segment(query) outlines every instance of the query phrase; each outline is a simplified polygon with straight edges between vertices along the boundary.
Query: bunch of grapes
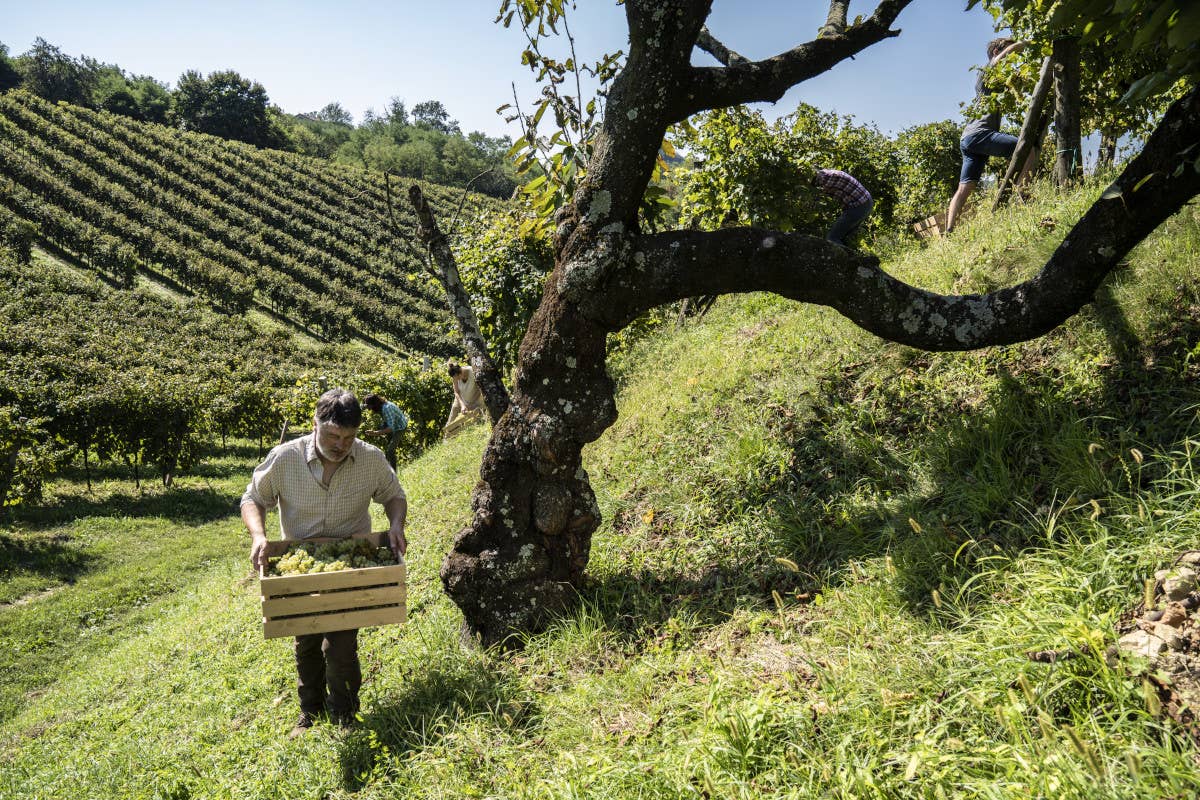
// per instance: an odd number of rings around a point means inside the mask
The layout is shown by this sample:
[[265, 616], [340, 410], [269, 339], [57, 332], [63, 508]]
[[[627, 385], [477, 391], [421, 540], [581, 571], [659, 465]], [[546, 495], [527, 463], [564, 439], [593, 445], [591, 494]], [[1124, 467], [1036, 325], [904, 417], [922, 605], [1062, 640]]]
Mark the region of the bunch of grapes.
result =
[[300, 543], [291, 547], [287, 553], [272, 561], [272, 575], [283, 575], [311, 574], [359, 568], [393, 565], [398, 563], [389, 547], [377, 547], [368, 539], [344, 539], [339, 541], [320, 543]]

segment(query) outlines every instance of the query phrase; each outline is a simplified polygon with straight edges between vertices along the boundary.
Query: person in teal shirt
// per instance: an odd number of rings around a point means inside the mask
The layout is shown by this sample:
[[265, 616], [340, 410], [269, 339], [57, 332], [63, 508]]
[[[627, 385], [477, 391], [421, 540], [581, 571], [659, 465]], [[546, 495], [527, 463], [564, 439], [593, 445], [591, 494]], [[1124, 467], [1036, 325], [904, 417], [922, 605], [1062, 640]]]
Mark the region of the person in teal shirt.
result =
[[407, 417], [397, 405], [376, 394], [370, 394], [364, 398], [363, 405], [381, 416], [383, 423], [382, 427], [364, 432], [364, 437], [388, 436], [388, 442], [383, 449], [389, 463], [395, 472], [396, 468], [396, 452], [401, 433], [408, 425]]

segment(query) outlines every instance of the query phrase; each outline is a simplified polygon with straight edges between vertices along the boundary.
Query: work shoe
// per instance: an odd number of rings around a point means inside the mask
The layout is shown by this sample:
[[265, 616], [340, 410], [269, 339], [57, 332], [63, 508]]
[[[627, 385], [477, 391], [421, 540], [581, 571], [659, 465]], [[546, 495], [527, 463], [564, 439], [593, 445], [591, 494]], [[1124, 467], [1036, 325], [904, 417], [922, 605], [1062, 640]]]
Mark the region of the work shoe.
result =
[[316, 720], [315, 716], [307, 712], [301, 712], [295, 726], [291, 731], [288, 738], [294, 739], [304, 734], [314, 725]]

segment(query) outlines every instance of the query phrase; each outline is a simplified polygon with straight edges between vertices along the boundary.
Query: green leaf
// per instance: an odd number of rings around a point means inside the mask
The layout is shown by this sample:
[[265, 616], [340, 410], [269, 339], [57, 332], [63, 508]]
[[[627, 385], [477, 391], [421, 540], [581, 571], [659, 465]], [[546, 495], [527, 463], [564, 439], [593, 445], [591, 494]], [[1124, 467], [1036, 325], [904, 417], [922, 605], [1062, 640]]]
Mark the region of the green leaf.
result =
[[1156, 171], [1148, 174], [1139, 180], [1132, 189], [1132, 192], [1136, 193], [1142, 186], [1154, 177], [1163, 174]]
[[1172, 47], [1182, 49], [1189, 46], [1194, 46], [1196, 42], [1200, 40], [1200, 4], [1194, 3], [1186, 9], [1181, 9], [1167, 35], [1167, 43]]

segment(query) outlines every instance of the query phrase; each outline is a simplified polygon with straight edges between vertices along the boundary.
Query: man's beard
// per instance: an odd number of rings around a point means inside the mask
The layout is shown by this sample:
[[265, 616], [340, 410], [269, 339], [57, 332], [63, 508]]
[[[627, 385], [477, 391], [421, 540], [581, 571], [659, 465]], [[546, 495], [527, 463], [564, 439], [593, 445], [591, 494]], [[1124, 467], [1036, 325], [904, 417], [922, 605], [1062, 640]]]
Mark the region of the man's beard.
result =
[[314, 446], [320, 458], [327, 461], [335, 463], [340, 463], [346, 459], [350, 452], [349, 447], [341, 457], [336, 457], [326, 452], [319, 442], [319, 435], [314, 435]]

